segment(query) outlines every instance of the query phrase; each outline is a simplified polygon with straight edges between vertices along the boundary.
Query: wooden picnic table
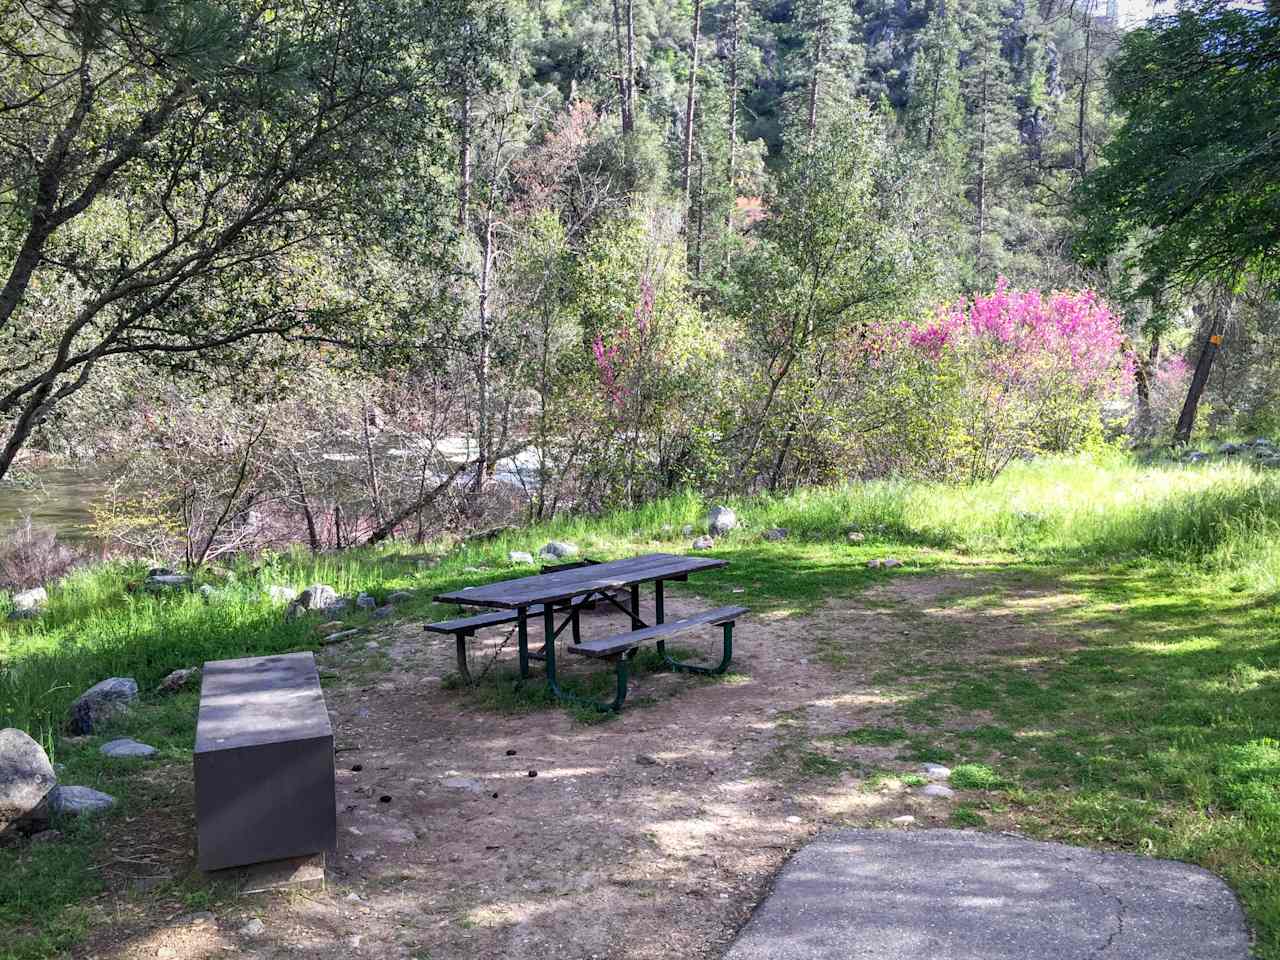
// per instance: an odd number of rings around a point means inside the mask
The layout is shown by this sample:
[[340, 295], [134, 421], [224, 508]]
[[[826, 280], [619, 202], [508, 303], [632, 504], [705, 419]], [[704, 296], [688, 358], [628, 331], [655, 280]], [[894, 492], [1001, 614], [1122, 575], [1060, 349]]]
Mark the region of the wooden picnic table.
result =
[[[724, 672], [731, 654], [731, 617], [708, 615], [665, 624], [664, 585], [667, 581], [685, 581], [690, 574], [728, 566], [723, 559], [655, 553], [604, 563], [596, 563], [444, 593], [436, 596], [436, 601], [514, 611], [514, 615], [484, 615], [426, 626], [441, 633], [516, 620], [520, 677], [530, 677], [530, 659], [545, 661], [548, 687], [559, 699], [580, 699], [561, 690], [556, 678], [555, 640], [569, 626], [575, 642], [570, 652], [620, 661], [617, 697], [609, 709], [619, 709], [626, 690], [625, 660], [641, 640], [655, 639], [659, 653], [674, 667], [692, 672]], [[703, 668], [677, 663], [666, 656], [663, 636], [702, 623], [727, 623], [725, 657], [718, 668]], [[612, 604], [630, 617], [633, 633], [609, 640], [580, 643], [579, 612], [586, 603], [598, 600]], [[531, 616], [541, 616], [545, 643], [540, 652], [530, 653], [528, 642], [528, 621]], [[654, 622], [648, 625], [641, 617], [640, 586], [646, 583], [654, 583]], [[629, 591], [629, 609], [618, 602], [614, 594], [621, 590]], [[458, 634], [460, 663], [463, 656], [464, 635]], [[557, 626], [556, 613], [564, 613], [564, 620]], [[730, 607], [712, 614], [729, 613]], [[734, 615], [744, 609], [732, 608]]]

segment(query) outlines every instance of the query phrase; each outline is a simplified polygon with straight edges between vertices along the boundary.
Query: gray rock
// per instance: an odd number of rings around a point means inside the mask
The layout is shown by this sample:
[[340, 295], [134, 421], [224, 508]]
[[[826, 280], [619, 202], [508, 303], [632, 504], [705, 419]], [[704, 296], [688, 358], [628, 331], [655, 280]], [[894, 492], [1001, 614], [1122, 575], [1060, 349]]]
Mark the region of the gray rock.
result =
[[1208, 455], [1200, 451], [1189, 451], [1183, 458], [1186, 463], [1199, 463], [1205, 461], [1208, 457]]
[[200, 673], [199, 668], [182, 668], [170, 672], [160, 683], [156, 688], [156, 693], [174, 693], [186, 686]]
[[682, 536], [688, 537], [692, 535], [694, 531], [693, 525], [688, 524], [682, 525], [681, 532]]
[[149, 592], [158, 593], [188, 588], [192, 583], [192, 578], [185, 575], [171, 573], [159, 575], [149, 575], [144, 581], [143, 587]]
[[262, 920], [258, 918], [253, 918], [240, 928], [239, 933], [243, 936], [251, 938], [255, 938], [260, 936], [265, 932], [266, 927]]
[[785, 528], [773, 528], [762, 532], [762, 538], [767, 541], [774, 542], [785, 540], [789, 537], [789, 530]]
[[738, 525], [738, 521], [735, 512], [727, 506], [715, 506], [708, 514], [708, 530], [712, 536], [721, 536], [728, 533]]
[[660, 761], [655, 757], [649, 754], [638, 754], [635, 759], [638, 764], [648, 766], [655, 766], [660, 765]]
[[1244, 448], [1241, 444], [1227, 442], [1220, 445], [1217, 452], [1222, 455], [1230, 456], [1240, 454]]
[[11, 597], [14, 610], [37, 610], [44, 607], [48, 601], [48, 594], [44, 587], [36, 587], [15, 594]]
[[349, 601], [345, 599], [340, 598], [335, 602], [323, 609], [323, 615], [329, 620], [338, 620], [344, 617], [351, 605]]
[[346, 626], [340, 621], [335, 620], [317, 624], [314, 629], [315, 633], [323, 637], [332, 636], [336, 634], [347, 630]]
[[149, 757], [157, 753], [156, 748], [129, 738], [121, 738], [104, 743], [100, 748], [100, 753], [105, 756], [115, 758]]
[[322, 642], [326, 645], [341, 643], [351, 639], [363, 632], [360, 628], [355, 629], [343, 630], [329, 634], [323, 638]]
[[85, 786], [57, 786], [50, 794], [50, 808], [54, 813], [77, 816], [98, 813], [111, 809], [116, 803], [115, 798], [109, 795]]
[[714, 547], [714, 540], [709, 535], [704, 535], [694, 540], [690, 548], [696, 550], [706, 550]]
[[385, 601], [390, 604], [397, 604], [411, 601], [415, 599], [415, 594], [410, 591], [399, 590], [389, 593]]
[[395, 607], [391, 604], [386, 604], [376, 608], [372, 612], [372, 614], [375, 618], [384, 619], [395, 614]]
[[908, 826], [915, 823], [915, 817], [911, 815], [902, 815], [891, 819], [891, 823], [902, 826]]
[[954, 797], [955, 791], [949, 787], [936, 783], [931, 783], [920, 789], [920, 795], [933, 798], [949, 798]]
[[525, 551], [510, 551], [508, 555], [509, 562], [513, 564], [531, 564], [535, 562], [533, 555]]
[[216, 588], [209, 584], [203, 584], [197, 589], [201, 597], [206, 603], [211, 603], [217, 596], [217, 592]]
[[7, 838], [17, 834], [38, 832], [48, 825], [48, 797], [57, 784], [56, 774], [43, 748], [25, 732], [14, 728], [0, 729], [0, 838]]
[[946, 781], [951, 775], [951, 769], [943, 765], [931, 763], [927, 763], [923, 765], [922, 771], [928, 779], [938, 781]]
[[289, 617], [299, 617], [312, 612], [330, 611], [340, 603], [346, 604], [341, 601], [333, 587], [326, 584], [314, 584], [303, 590], [289, 605], [288, 612]]
[[576, 556], [579, 552], [577, 545], [571, 543], [559, 541], [550, 541], [538, 552], [541, 557], [553, 559], [561, 559]]
[[62, 831], [51, 829], [46, 829], [34, 834], [30, 838], [31, 843], [35, 844], [39, 844], [56, 842], [62, 839], [63, 835]]
[[355, 606], [360, 609], [371, 610], [375, 609], [378, 605], [376, 600], [371, 596], [366, 593], [362, 592], [355, 599]]
[[472, 793], [481, 793], [483, 788], [479, 781], [471, 778], [455, 777], [450, 777], [443, 780], [442, 785], [448, 789], [459, 790]]
[[293, 587], [277, 585], [269, 585], [266, 591], [268, 597], [272, 602], [280, 604], [286, 604], [291, 602], [298, 597], [298, 591]]
[[9, 621], [22, 621], [38, 619], [43, 612], [43, 608], [38, 607], [34, 608], [12, 609], [8, 615]]
[[132, 678], [114, 677], [102, 681], [87, 690], [72, 704], [68, 728], [71, 735], [88, 735], [94, 733], [101, 724], [127, 710], [128, 704], [138, 697], [138, 683]]
[[176, 570], [163, 566], [157, 566], [149, 568], [145, 576], [147, 578], [173, 576], [179, 575]]

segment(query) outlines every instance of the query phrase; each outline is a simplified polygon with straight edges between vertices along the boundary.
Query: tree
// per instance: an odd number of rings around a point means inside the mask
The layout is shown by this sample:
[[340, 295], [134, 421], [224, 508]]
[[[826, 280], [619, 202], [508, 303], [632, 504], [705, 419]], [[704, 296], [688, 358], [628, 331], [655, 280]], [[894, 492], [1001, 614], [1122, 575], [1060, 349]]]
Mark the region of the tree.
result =
[[[385, 234], [437, 222], [448, 198], [430, 170], [442, 161], [451, 62], [461, 23], [472, 16], [468, 1], [305, 3], [295, 0], [255, 8], [226, 0], [197, 2], [108, 0], [90, 5], [7, 5], [0, 26], [0, 392], [0, 478], [43, 420], [116, 358], [131, 357], [174, 373], [241, 363], [263, 338], [358, 344], [368, 337], [356, 321], [375, 313], [361, 296], [333, 281], [338, 269], [355, 274]], [[466, 37], [467, 44], [494, 32], [482, 29]]]
[[1280, 275], [1280, 184], [1274, 176], [1280, 159], [1280, 59], [1277, 55], [1280, 14], [1275, 9], [1204, 1], [1127, 34], [1109, 68], [1109, 87], [1126, 120], [1103, 152], [1105, 164], [1088, 175], [1075, 194], [1085, 225], [1076, 247], [1086, 260], [1099, 265], [1115, 254], [1126, 254], [1125, 269], [1141, 274], [1139, 291], [1156, 298], [1168, 287], [1212, 286], [1217, 290], [1200, 355], [1175, 434], [1175, 443], [1188, 440], [1199, 400], [1224, 332], [1232, 293], [1251, 275], [1270, 282]]

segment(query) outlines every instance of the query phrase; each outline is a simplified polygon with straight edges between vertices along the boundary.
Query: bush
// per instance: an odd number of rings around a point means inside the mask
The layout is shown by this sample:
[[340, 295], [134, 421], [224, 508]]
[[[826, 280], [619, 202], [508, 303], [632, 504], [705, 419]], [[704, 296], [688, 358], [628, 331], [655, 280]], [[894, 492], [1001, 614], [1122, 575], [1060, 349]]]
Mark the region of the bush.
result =
[[11, 526], [0, 538], [0, 589], [21, 590], [45, 584], [62, 576], [86, 560], [84, 553], [58, 540], [53, 529], [33, 524], [29, 517]]

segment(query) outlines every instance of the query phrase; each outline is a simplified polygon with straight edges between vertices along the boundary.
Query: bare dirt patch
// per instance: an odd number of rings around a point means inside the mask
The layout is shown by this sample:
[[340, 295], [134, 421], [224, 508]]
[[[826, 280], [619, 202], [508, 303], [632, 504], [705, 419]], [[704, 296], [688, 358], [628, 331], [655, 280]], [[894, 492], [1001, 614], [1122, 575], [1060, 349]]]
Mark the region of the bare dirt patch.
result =
[[[878, 824], [909, 813], [920, 827], [945, 822], [952, 804], [925, 798], [888, 775], [918, 770], [893, 744], [842, 742], [841, 733], [885, 723], [899, 694], [875, 680], [876, 670], [924, 650], [932, 657], [1007, 656], [1021, 644], [1038, 658], [1052, 655], [1035, 604], [1057, 602], [1048, 588], [1009, 589], [1005, 600], [972, 608], [958, 602], [1002, 587], [997, 577], [894, 576], [886, 585], [803, 618], [747, 617], [739, 625], [733, 678], [714, 683], [672, 673], [641, 676], [620, 718], [587, 726], [559, 708], [512, 715], [481, 708], [467, 693], [447, 690], [441, 680], [453, 667], [453, 643], [403, 622], [323, 651], [323, 671], [333, 676], [326, 693], [338, 739], [339, 854], [324, 891], [219, 902], [212, 916], [170, 915], [165, 904], [140, 904], [124, 880], [99, 906], [118, 921], [90, 944], [89, 953], [106, 958], [298, 957], [511, 958], [515, 960], [692, 960], [719, 956], [790, 852], [826, 826]], [[627, 627], [619, 614], [597, 613], [584, 619], [584, 634], [598, 637]], [[682, 643], [710, 656], [719, 650], [715, 628]], [[172, 817], [189, 822], [189, 791], [176, 790]], [[691, 597], [668, 601], [672, 617], [706, 606]], [[489, 640], [504, 663], [515, 655], [497, 631]], [[256, 937], [239, 931], [255, 916], [265, 925]], [[190, 869], [190, 854], [165, 869]], [[573, 671], [600, 669], [598, 664], [569, 663]], [[814, 767], [792, 763], [799, 749]]]

